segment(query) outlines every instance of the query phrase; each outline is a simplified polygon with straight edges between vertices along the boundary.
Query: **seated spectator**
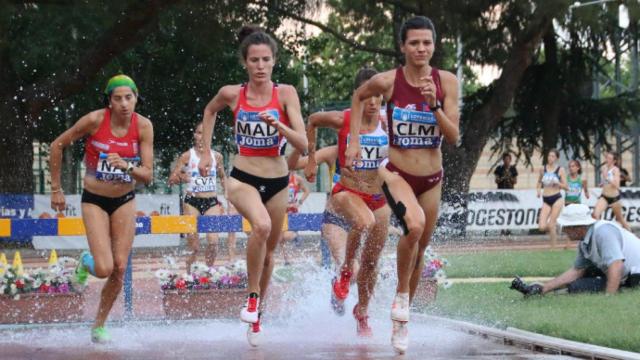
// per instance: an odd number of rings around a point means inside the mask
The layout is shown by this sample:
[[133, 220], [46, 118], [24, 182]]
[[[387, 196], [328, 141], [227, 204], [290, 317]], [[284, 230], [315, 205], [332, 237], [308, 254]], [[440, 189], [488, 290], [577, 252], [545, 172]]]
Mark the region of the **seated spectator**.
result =
[[513, 280], [511, 288], [519, 291], [526, 295], [534, 295], [543, 294], [566, 287], [569, 293], [605, 291], [609, 294], [616, 293], [620, 287], [637, 287], [640, 283], [640, 239], [614, 222], [602, 220], [596, 220], [591, 217], [589, 207], [582, 204], [572, 204], [565, 207], [557, 222], [562, 228], [563, 232], [573, 240], [579, 240], [576, 258], [572, 267], [559, 276], [543, 284], [535, 284], [527, 285], [518, 278]]
[[510, 153], [505, 153], [502, 158], [503, 164], [496, 167], [495, 172], [494, 170], [495, 179], [498, 189], [513, 189], [515, 184], [517, 183], [517, 179], [518, 173], [515, 167], [511, 165], [512, 158]]

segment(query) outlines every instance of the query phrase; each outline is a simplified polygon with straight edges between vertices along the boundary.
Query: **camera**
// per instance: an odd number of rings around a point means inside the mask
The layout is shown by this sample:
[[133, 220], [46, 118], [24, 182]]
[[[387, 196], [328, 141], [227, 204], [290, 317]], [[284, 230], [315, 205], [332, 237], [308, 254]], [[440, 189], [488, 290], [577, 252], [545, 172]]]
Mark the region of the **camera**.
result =
[[534, 295], [542, 295], [542, 291], [543, 289], [542, 285], [538, 284], [533, 284], [529, 285], [524, 282], [520, 277], [516, 276], [512, 282], [510, 288], [518, 291], [526, 297]]

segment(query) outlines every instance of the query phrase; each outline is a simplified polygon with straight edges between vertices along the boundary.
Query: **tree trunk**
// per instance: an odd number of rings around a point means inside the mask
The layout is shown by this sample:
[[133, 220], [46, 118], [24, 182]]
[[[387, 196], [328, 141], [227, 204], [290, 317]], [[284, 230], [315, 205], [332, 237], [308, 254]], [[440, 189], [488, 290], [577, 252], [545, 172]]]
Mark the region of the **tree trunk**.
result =
[[461, 145], [457, 147], [450, 144], [443, 147], [443, 152], [446, 176], [445, 187], [445, 193], [456, 193], [467, 194], [469, 187], [469, 182], [484, 148], [492, 132], [511, 105], [518, 86], [526, 69], [530, 66], [534, 52], [538, 47], [545, 31], [551, 25], [552, 13], [537, 13], [537, 18], [531, 21], [526, 31], [510, 52], [510, 56], [502, 68], [501, 76], [495, 81], [491, 91], [479, 107], [472, 109], [468, 116], [463, 116], [461, 122]]
[[33, 160], [34, 156], [33, 147], [33, 139], [31, 123], [26, 121], [24, 116], [21, 116], [18, 104], [13, 101], [5, 101], [0, 106], [0, 116], [2, 127], [0, 134], [0, 193], [21, 194], [32, 194], [34, 190]]
[[[543, 127], [543, 154], [548, 153], [549, 150], [557, 147], [558, 139], [558, 125], [561, 108], [563, 87], [560, 83], [560, 74], [558, 60], [556, 36], [552, 26], [550, 26], [544, 37], [545, 54], [544, 77], [548, 80], [544, 82], [548, 84], [556, 82], [558, 86], [554, 86], [546, 89], [542, 105]], [[543, 163], [546, 163], [546, 157], [543, 155]]]

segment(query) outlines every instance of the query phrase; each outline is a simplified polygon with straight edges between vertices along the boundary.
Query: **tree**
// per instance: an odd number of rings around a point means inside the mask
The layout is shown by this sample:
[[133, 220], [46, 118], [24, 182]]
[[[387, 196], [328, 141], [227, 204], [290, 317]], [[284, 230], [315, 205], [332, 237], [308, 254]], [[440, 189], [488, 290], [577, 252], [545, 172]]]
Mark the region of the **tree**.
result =
[[[281, 24], [281, 18], [264, 8], [251, 5], [248, 1], [188, 2], [154, 0], [146, 2], [126, 1], [104, 5], [91, 2], [79, 4], [65, 1], [51, 2], [0, 2], [0, 80], [4, 82], [0, 94], [0, 117], [4, 128], [0, 138], [0, 153], [20, 155], [0, 157], [0, 193], [31, 193], [33, 189], [32, 161], [33, 157], [32, 143], [34, 139], [49, 142], [85, 113], [102, 106], [102, 91], [105, 81], [116, 73], [125, 72], [136, 80], [145, 101], [136, 109], [154, 122], [157, 161], [165, 168], [178, 153], [192, 144], [192, 127], [201, 119], [204, 106], [222, 84], [245, 81], [246, 76], [238, 59], [236, 32], [241, 25], [252, 23], [263, 25], [272, 34]], [[297, 65], [291, 66], [291, 52], [284, 48], [274, 72], [274, 80], [298, 85], [300, 69]], [[216, 129], [216, 144], [224, 151], [230, 151], [231, 117], [225, 112]], [[288, 6], [293, 9], [309, 6], [303, 1], [290, 0]], [[80, 142], [73, 151], [76, 162], [82, 153]], [[63, 182], [66, 191], [73, 189]], [[298, 36], [286, 33], [284, 38]]]
[[[33, 174], [32, 169], [34, 133], [38, 131], [45, 110], [53, 108], [58, 101], [79, 92], [92, 81], [100, 70], [115, 56], [120, 54], [143, 37], [150, 24], [157, 20], [158, 13], [176, 1], [153, 0], [147, 3], [134, 2], [128, 6], [112, 4], [99, 11], [100, 7], [90, 3], [83, 6], [74, 4], [41, 4], [37, 2], [21, 3], [0, 2], [0, 80], [3, 84], [0, 94], [0, 118], [4, 127], [0, 137], [0, 153], [6, 154], [0, 158], [0, 193], [31, 193], [33, 189]], [[119, 18], [119, 14], [124, 14], [125, 18]]]
[[[584, 80], [558, 87], [558, 78], [591, 79], [593, 75], [585, 65], [585, 55], [594, 52], [601, 54], [606, 42], [577, 42], [566, 48], [557, 43], [553, 19], [580, 38], [602, 30], [589, 21], [576, 21], [568, 16], [569, 1], [519, 1], [515, 0], [455, 1], [407, 1], [389, 0], [367, 1], [343, 1], [335, 0], [326, 2], [335, 13], [328, 26], [282, 8], [274, 9], [285, 16], [322, 29], [324, 34], [319, 37], [320, 41], [329, 34], [353, 53], [362, 52], [384, 56], [390, 61], [401, 63], [398, 39], [400, 25], [405, 18], [415, 15], [428, 15], [437, 26], [436, 53], [431, 64], [454, 71], [456, 43], [458, 38], [462, 39], [463, 46], [462, 57], [467, 65], [494, 66], [500, 69], [500, 76], [487, 87], [471, 86], [467, 88], [461, 120], [461, 140], [459, 144], [444, 144], [443, 149], [445, 172], [445, 197], [467, 193], [470, 180], [484, 147], [492, 138], [502, 140], [499, 146], [506, 146], [516, 136], [521, 145], [537, 143], [543, 139], [544, 147], [556, 143], [558, 134], [563, 137], [571, 127], [580, 129], [579, 136], [565, 136], [561, 144], [564, 149], [573, 149], [585, 156], [585, 140], [600, 136], [601, 132], [593, 127], [594, 118], [581, 116], [597, 107], [600, 117], [595, 124], [606, 128], [621, 120], [620, 116], [627, 116], [634, 107], [629, 96], [613, 100], [593, 100], [583, 91]], [[530, 126], [532, 116], [538, 116], [534, 126]], [[380, 43], [386, 39], [397, 39], [386, 44]], [[607, 114], [605, 110], [622, 106]], [[606, 29], [605, 34], [612, 34], [611, 29]]]

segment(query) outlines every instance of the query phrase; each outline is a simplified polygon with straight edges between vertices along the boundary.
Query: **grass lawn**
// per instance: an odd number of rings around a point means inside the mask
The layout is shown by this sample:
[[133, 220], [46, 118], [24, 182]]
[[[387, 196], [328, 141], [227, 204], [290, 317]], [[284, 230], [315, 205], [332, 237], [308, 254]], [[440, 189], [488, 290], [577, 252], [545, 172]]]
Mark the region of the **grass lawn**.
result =
[[509, 251], [488, 251], [475, 253], [453, 254], [440, 254], [449, 261], [449, 265], [446, 269], [447, 276], [451, 278], [484, 277], [513, 277], [513, 275], [550, 277], [558, 275], [571, 267], [575, 258], [576, 250], [513, 250]]
[[561, 338], [631, 351], [640, 352], [640, 290], [624, 292], [615, 296], [606, 296], [602, 294], [567, 295], [548, 295], [544, 297], [525, 299], [515, 291], [508, 289], [508, 283], [484, 283], [456, 284], [447, 290], [440, 288], [436, 302], [425, 309], [420, 309], [427, 313], [457, 319], [503, 328], [512, 327]]

